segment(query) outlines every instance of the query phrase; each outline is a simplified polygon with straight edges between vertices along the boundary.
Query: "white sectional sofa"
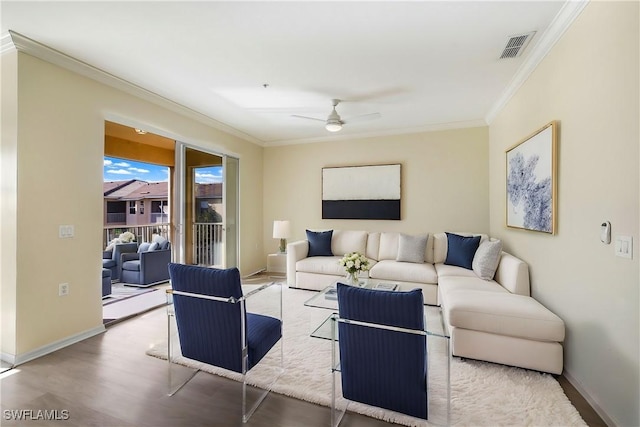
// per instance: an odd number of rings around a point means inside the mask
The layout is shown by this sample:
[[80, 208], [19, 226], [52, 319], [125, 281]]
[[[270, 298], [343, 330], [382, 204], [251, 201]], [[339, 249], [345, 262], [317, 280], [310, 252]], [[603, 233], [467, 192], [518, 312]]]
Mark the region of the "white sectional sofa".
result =
[[[309, 242], [305, 240], [290, 243], [287, 247], [287, 280], [290, 288], [321, 290], [346, 276], [338, 261], [345, 253], [356, 252], [364, 254], [370, 261], [370, 271], [363, 273], [364, 277], [398, 283], [405, 289], [422, 288], [425, 304], [442, 306], [443, 315], [451, 337], [452, 355], [521, 367], [560, 375], [563, 368], [563, 346], [565, 328], [562, 320], [530, 296], [529, 272], [527, 263], [510, 254], [500, 250], [495, 274], [482, 278], [472, 269], [447, 264], [448, 240], [446, 233], [429, 234], [422, 262], [407, 262], [397, 261], [401, 240], [407, 238], [399, 233], [334, 230], [331, 242], [332, 256], [308, 256]], [[480, 243], [495, 242], [484, 235], [475, 235], [480, 237]], [[472, 236], [464, 233], [455, 234]]]

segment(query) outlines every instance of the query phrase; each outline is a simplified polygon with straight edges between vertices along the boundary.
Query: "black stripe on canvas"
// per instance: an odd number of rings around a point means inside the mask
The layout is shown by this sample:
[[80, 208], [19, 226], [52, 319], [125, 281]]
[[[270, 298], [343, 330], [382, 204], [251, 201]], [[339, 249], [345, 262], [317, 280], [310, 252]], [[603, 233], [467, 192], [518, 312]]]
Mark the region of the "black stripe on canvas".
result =
[[384, 220], [400, 220], [400, 200], [322, 200], [322, 219], [361, 219]]

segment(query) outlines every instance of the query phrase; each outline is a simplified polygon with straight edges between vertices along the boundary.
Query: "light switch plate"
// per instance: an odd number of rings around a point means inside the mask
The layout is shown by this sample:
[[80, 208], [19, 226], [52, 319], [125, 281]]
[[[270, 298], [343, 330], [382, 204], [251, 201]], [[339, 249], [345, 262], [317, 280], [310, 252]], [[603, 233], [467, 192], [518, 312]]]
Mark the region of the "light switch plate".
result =
[[72, 225], [60, 225], [59, 228], [59, 238], [70, 238], [74, 237], [74, 226]]
[[615, 245], [615, 254], [616, 256], [625, 258], [632, 259], [633, 251], [633, 245], [632, 236], [616, 236]]

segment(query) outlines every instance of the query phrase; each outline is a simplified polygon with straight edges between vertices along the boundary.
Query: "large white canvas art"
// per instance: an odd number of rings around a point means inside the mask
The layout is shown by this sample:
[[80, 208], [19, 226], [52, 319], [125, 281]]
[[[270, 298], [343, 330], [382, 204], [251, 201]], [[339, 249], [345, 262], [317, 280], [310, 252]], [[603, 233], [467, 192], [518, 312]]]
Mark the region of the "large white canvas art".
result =
[[323, 219], [385, 219], [400, 220], [401, 182], [401, 165], [397, 164], [387, 165], [340, 167], [322, 168], [322, 195]]

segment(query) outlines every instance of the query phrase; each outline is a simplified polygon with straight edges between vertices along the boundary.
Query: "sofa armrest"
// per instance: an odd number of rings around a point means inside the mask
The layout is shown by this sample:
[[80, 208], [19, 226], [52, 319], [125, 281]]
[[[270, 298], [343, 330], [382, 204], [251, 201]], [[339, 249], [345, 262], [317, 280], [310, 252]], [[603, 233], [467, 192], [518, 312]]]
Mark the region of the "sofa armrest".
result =
[[494, 279], [497, 282], [510, 292], [516, 294], [527, 296], [530, 296], [530, 285], [528, 264], [516, 257], [506, 252], [502, 252], [501, 256]]
[[301, 240], [299, 241], [292, 242], [287, 245], [287, 258], [286, 265], [287, 282], [289, 286], [296, 287], [296, 265], [297, 261], [301, 260], [307, 257], [308, 253], [309, 245], [307, 240]]
[[140, 253], [140, 284], [147, 284], [169, 280], [169, 275], [168, 266], [171, 261], [171, 249], [159, 250], [143, 252]]
[[113, 253], [113, 251], [103, 251], [102, 258], [105, 259], [109, 260], [112, 259]]
[[124, 253], [122, 254], [121, 255], [121, 259], [120, 264], [121, 266], [124, 262], [134, 260], [138, 260], [140, 254], [136, 253]]

